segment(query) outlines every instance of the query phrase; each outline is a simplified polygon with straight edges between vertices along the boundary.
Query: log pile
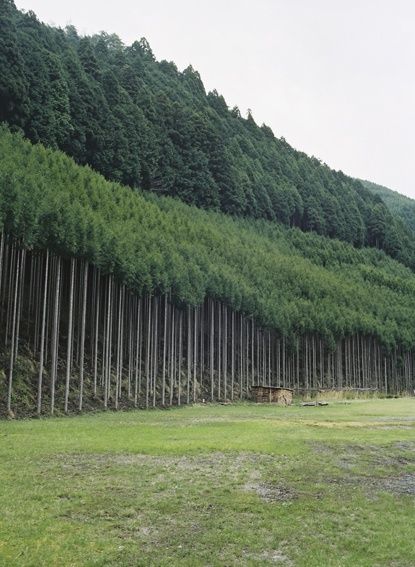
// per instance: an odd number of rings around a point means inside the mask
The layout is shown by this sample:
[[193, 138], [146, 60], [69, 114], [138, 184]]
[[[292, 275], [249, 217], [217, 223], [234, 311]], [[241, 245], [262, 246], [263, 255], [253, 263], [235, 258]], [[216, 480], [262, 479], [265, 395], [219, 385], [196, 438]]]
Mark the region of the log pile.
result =
[[254, 386], [251, 388], [252, 396], [253, 400], [257, 403], [275, 403], [286, 406], [292, 404], [293, 390], [288, 388], [265, 386]]

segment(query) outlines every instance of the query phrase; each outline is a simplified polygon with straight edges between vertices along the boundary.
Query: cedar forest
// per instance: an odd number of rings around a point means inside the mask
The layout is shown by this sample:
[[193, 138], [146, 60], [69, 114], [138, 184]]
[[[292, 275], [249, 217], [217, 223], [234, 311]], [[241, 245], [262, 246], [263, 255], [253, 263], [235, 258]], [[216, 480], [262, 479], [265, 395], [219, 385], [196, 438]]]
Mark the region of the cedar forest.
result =
[[116, 35], [79, 36], [74, 27], [58, 29], [41, 24], [33, 13], [20, 13], [11, 0], [0, 0], [0, 143], [0, 409], [3, 413], [68, 411], [99, 407], [174, 405], [203, 399], [215, 401], [248, 397], [250, 386], [258, 384], [281, 385], [301, 391], [322, 388], [376, 389], [388, 394], [414, 390], [415, 236], [406, 218], [391, 208], [369, 186], [291, 148], [283, 138], [276, 138], [268, 126], [257, 126], [251, 112], [245, 119], [215, 91], [206, 93], [199, 74], [190, 67], [181, 72], [169, 61], [158, 62], [144, 39], [125, 47]]

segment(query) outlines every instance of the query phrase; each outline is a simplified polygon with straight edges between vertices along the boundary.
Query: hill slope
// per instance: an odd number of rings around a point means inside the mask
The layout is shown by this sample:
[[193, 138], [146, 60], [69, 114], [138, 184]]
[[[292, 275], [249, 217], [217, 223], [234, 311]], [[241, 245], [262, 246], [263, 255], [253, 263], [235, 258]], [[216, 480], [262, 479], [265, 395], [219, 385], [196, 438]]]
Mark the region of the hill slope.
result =
[[0, 132], [0, 223], [8, 234], [26, 247], [51, 250], [61, 254], [86, 258], [105, 273], [112, 273], [138, 294], [171, 292], [177, 304], [198, 305], [207, 297], [218, 299], [236, 310], [255, 317], [259, 324], [275, 329], [286, 337], [306, 333], [317, 333], [330, 341], [356, 333], [376, 335], [385, 345], [412, 345], [415, 341], [415, 275], [407, 268], [375, 249], [356, 249], [349, 244], [268, 222], [237, 219], [218, 213], [203, 211], [169, 198], [160, 198], [144, 193], [133, 192], [118, 184], [109, 182], [86, 167], [80, 167], [62, 153], [31, 144], [3, 128]]
[[2, 0], [0, 24], [0, 119], [23, 132], [30, 140], [63, 150], [81, 164], [89, 164], [108, 179], [161, 194], [178, 197], [184, 202], [237, 215], [280, 221], [286, 225], [344, 240], [358, 246], [367, 245], [381, 248], [408, 265], [415, 266], [415, 246], [411, 235], [395, 220], [383, 203], [359, 182], [290, 147], [283, 138], [277, 139], [266, 125], [257, 126], [252, 116], [242, 118], [237, 108], [229, 109], [223, 97], [215, 91], [206, 93], [199, 75], [191, 66], [180, 73], [173, 63], [156, 60], [147, 42], [143, 39], [125, 47], [117, 36], [104, 33], [93, 37], [80, 37], [72, 26], [63, 31], [41, 24], [32, 13], [24, 14], [17, 10], [12, 0]]
[[0, 350], [0, 415], [19, 415], [79, 411], [90, 408], [168, 406], [200, 400], [220, 401], [249, 398], [253, 386], [282, 386], [308, 392], [323, 388], [377, 390], [387, 394], [413, 391], [414, 380], [415, 273], [376, 249], [357, 249], [349, 244], [262, 220], [235, 219], [222, 213], [201, 210], [171, 198], [136, 192], [75, 163], [63, 153], [32, 144], [2, 126], [0, 130]]
[[415, 232], [415, 200], [408, 197], [388, 188], [369, 181], [365, 181], [361, 180], [362, 184], [373, 193], [380, 196], [382, 200], [393, 214], [401, 219], [409, 229]]

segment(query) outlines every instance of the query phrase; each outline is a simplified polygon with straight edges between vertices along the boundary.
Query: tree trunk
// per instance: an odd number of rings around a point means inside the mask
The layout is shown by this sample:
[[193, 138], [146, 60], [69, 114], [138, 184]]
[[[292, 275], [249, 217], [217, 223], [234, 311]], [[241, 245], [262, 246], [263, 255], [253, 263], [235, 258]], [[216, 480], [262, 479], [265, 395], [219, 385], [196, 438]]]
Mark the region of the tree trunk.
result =
[[16, 272], [14, 290], [14, 299], [13, 306], [12, 327], [11, 344], [10, 353], [10, 361], [9, 376], [8, 387], [7, 406], [7, 410], [10, 414], [11, 410], [12, 391], [13, 383], [13, 375], [15, 354], [16, 332], [17, 319], [19, 290], [20, 271], [21, 259], [23, 257], [18, 255], [16, 267]]
[[66, 374], [65, 395], [64, 410], [66, 414], [68, 411], [68, 403], [70, 384], [71, 369], [72, 357], [72, 347], [73, 319], [73, 308], [74, 286], [74, 281], [75, 259], [72, 257], [70, 266], [71, 266], [70, 278], [69, 307], [68, 331], [67, 348]]
[[57, 375], [58, 349], [59, 343], [59, 305], [60, 291], [61, 269], [61, 261], [59, 257], [57, 257], [55, 270], [56, 269], [55, 297], [54, 302], [53, 322], [52, 333], [51, 360], [51, 414], [53, 415], [55, 407], [55, 390]]
[[40, 355], [38, 387], [37, 412], [39, 416], [41, 414], [42, 396], [42, 384], [43, 380], [44, 360], [45, 329], [46, 325], [47, 304], [48, 288], [49, 260], [49, 251], [47, 250], [46, 254], [45, 267], [44, 290], [42, 315], [41, 332]]
[[86, 261], [84, 265], [83, 292], [82, 309], [80, 349], [80, 379], [79, 402], [79, 411], [82, 411], [83, 401], [84, 377], [84, 366], [85, 344], [85, 330], [86, 318], [87, 296], [88, 272], [88, 264]]

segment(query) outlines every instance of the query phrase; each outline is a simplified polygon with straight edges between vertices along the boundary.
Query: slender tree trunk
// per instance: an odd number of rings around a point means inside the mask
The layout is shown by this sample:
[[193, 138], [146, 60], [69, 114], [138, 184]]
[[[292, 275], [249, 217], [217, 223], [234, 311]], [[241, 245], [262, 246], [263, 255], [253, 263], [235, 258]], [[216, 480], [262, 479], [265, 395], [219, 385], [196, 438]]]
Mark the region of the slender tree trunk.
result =
[[123, 295], [122, 296], [123, 289], [120, 284], [118, 295], [118, 307], [117, 330], [117, 341], [116, 376], [116, 380], [115, 399], [114, 401], [115, 405], [115, 409], [118, 409], [118, 404], [120, 396], [121, 369], [122, 363], [121, 364], [122, 338], [121, 339], [123, 330], [122, 325], [122, 317]]
[[139, 406], [138, 405], [138, 399], [139, 387], [138, 389], [139, 379], [138, 381], [141, 365], [141, 335], [140, 331], [141, 325], [141, 297], [137, 302], [137, 320], [136, 349], [135, 372], [134, 400], [135, 407]]
[[166, 366], [167, 344], [167, 337], [168, 307], [167, 294], [165, 294], [164, 307], [164, 316], [163, 339], [163, 354], [162, 377], [162, 405], [165, 406], [166, 374]]
[[251, 386], [254, 386], [255, 382], [254, 373], [255, 369], [254, 350], [254, 321], [252, 317], [251, 322], [251, 370], [252, 374], [251, 381]]
[[188, 405], [190, 402], [190, 391], [191, 369], [191, 343], [192, 345], [191, 336], [191, 320], [192, 320], [190, 307], [188, 305], [187, 312], [187, 387], [186, 400]]
[[106, 409], [108, 406], [108, 402], [110, 386], [111, 370], [111, 346], [110, 342], [111, 336], [111, 321], [112, 299], [112, 278], [110, 274], [108, 277], [107, 300], [107, 315], [106, 326], [105, 349], [105, 362], [104, 385], [104, 408]]
[[133, 299], [129, 292], [127, 298], [127, 305], [126, 309], [128, 325], [128, 364], [127, 387], [127, 397], [130, 402], [132, 395], [132, 371], [133, 349], [133, 323], [134, 319], [133, 304]]
[[79, 399], [79, 411], [82, 411], [83, 403], [84, 377], [85, 341], [85, 337], [86, 329], [85, 331], [86, 318], [87, 296], [88, 272], [89, 265], [86, 261], [84, 264], [83, 293], [82, 308], [80, 348], [80, 376]]
[[20, 275], [18, 283], [18, 299], [17, 318], [15, 334], [14, 359], [16, 359], [18, 354], [19, 339], [20, 333], [20, 325], [22, 309], [24, 298], [25, 269], [26, 255], [26, 250], [22, 249], [20, 253]]
[[97, 290], [96, 301], [95, 324], [95, 331], [94, 362], [94, 397], [98, 396], [97, 395], [97, 389], [98, 367], [98, 360], [99, 338], [99, 326], [100, 322], [101, 300], [101, 279], [100, 270], [98, 270], [97, 277]]
[[210, 383], [211, 389], [211, 402], [215, 401], [214, 400], [214, 324], [215, 320], [214, 313], [214, 304], [213, 300], [210, 301], [211, 311], [210, 337], [210, 377], [211, 385]]
[[193, 402], [197, 401], [196, 400], [196, 394], [197, 374], [197, 365], [198, 345], [197, 340], [198, 326], [198, 322], [197, 318], [198, 310], [199, 309], [195, 308], [194, 313], [194, 339], [193, 352], [194, 356], [193, 373]]
[[[2, 289], [3, 270], [4, 260], [4, 243], [5, 239], [4, 230], [2, 230], [0, 234], [0, 297], [1, 299]], [[1, 309], [2, 303], [0, 300], [0, 318], [1, 316]]]
[[152, 302], [151, 295], [148, 299], [147, 335], [147, 339], [146, 362], [146, 408], [150, 407], [149, 406], [150, 372], [150, 351], [151, 329], [151, 310]]
[[243, 336], [244, 338], [243, 327], [244, 322], [242, 316], [240, 314], [239, 321], [240, 330], [239, 341], [239, 348], [240, 352], [239, 361], [239, 378], [240, 398], [242, 401], [243, 395], [243, 387], [244, 365], [244, 347]]
[[69, 311], [68, 328], [67, 351], [66, 374], [65, 396], [64, 409], [65, 413], [69, 412], [68, 411], [68, 403], [70, 384], [71, 369], [72, 359], [72, 350], [73, 346], [72, 344], [73, 322], [73, 309], [74, 287], [74, 281], [75, 259], [71, 257], [70, 289], [69, 296]]
[[13, 383], [13, 376], [15, 353], [16, 331], [17, 320], [19, 289], [20, 269], [20, 265], [22, 256], [18, 254], [16, 269], [16, 274], [14, 290], [14, 297], [13, 310], [11, 339], [10, 360], [9, 378], [8, 385], [7, 410], [10, 414], [11, 410], [12, 391]]
[[234, 389], [235, 367], [235, 313], [232, 309], [232, 317], [231, 322], [232, 320], [231, 336], [232, 334], [231, 343], [231, 401], [235, 400], [234, 399]]
[[42, 315], [41, 332], [40, 355], [38, 387], [37, 412], [39, 416], [41, 414], [42, 398], [42, 384], [43, 380], [44, 360], [45, 329], [46, 323], [47, 306], [48, 286], [49, 262], [49, 251], [47, 250], [46, 254], [45, 267], [44, 290]]
[[220, 401], [222, 398], [222, 386], [221, 382], [222, 374], [222, 358], [221, 354], [222, 342], [222, 318], [221, 305], [219, 301], [217, 304], [218, 316], [217, 315], [218, 324], [218, 330], [217, 353], [217, 363], [218, 385], [218, 400]]
[[179, 316], [179, 345], [178, 354], [179, 358], [178, 365], [178, 404], [180, 407], [181, 403], [181, 379], [182, 357], [182, 323], [183, 313], [180, 309]]
[[157, 381], [157, 370], [158, 348], [158, 305], [159, 301], [158, 297], [155, 298], [154, 313], [154, 324], [153, 326], [154, 330], [153, 353], [153, 397], [152, 404], [154, 408], [156, 405]]
[[58, 350], [59, 342], [59, 306], [60, 290], [61, 268], [61, 261], [59, 257], [57, 257], [55, 269], [56, 269], [55, 297], [54, 302], [53, 322], [52, 333], [51, 360], [51, 414], [53, 415], [55, 407], [55, 391], [57, 375]]
[[173, 404], [174, 388], [174, 354], [175, 332], [175, 309], [173, 305], [172, 311], [171, 324], [170, 357], [170, 376], [169, 380], [170, 384], [170, 406], [174, 405]]
[[6, 347], [9, 343], [10, 327], [12, 325], [14, 308], [15, 303], [10, 300], [10, 294], [12, 293], [13, 285], [13, 278], [15, 278], [17, 274], [17, 271], [15, 267], [16, 259], [16, 248], [14, 242], [12, 242], [11, 247], [11, 256], [9, 264], [9, 268], [8, 289], [9, 300], [7, 303], [6, 328], [5, 337], [5, 343]]

